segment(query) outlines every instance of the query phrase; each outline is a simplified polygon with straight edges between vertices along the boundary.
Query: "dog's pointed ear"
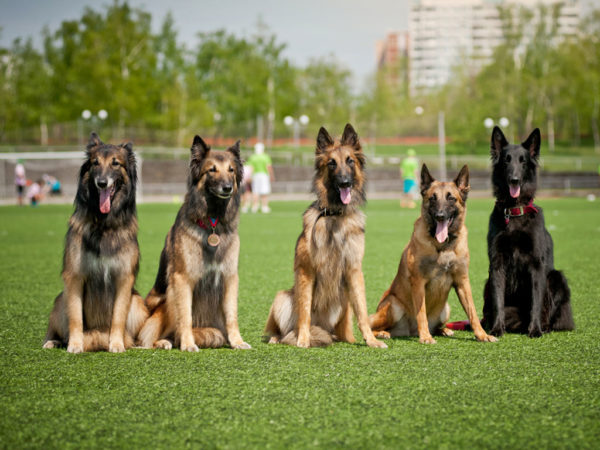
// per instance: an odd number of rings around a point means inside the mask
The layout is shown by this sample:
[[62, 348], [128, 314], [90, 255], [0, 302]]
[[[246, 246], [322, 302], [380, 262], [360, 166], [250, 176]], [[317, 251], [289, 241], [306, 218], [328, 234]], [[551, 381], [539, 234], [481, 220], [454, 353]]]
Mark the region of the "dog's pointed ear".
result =
[[93, 148], [98, 146], [103, 145], [103, 143], [97, 134], [98, 133], [92, 132], [90, 136], [89, 141], [87, 145], [87, 149], [89, 150]]
[[210, 146], [207, 145], [199, 135], [195, 135], [191, 149], [191, 154], [192, 160], [197, 160], [199, 161], [204, 159], [210, 150]]
[[364, 155], [362, 151], [362, 148], [359, 137], [352, 125], [348, 123], [345, 127], [341, 140], [341, 144], [352, 147], [354, 151], [354, 154], [357, 159], [362, 167], [364, 167], [366, 160]]
[[431, 185], [435, 180], [430, 173], [426, 165], [427, 164], [423, 164], [421, 171], [421, 193], [422, 195], [428, 190]]
[[470, 190], [469, 175], [469, 170], [467, 165], [464, 165], [454, 181], [455, 184], [458, 188], [460, 192], [463, 201], [466, 201], [468, 194]]
[[492, 133], [491, 140], [491, 156], [493, 161], [497, 162], [500, 156], [500, 154], [503, 148], [509, 144], [503, 133], [501, 129], [497, 126], [495, 126]]
[[328, 147], [334, 144], [334, 141], [328, 132], [324, 127], [321, 127], [317, 136], [316, 151], [317, 154], [323, 153]]
[[121, 147], [125, 149], [128, 153], [131, 153], [133, 150], [133, 146], [132, 142], [126, 142], [128, 143], [121, 144]]
[[229, 147], [227, 150], [229, 152], [233, 154], [235, 158], [239, 160], [241, 159], [240, 150], [240, 140], [238, 140], [234, 145]]
[[354, 148], [360, 147], [359, 137], [351, 124], [347, 123], [344, 129], [341, 140], [342, 145], [350, 146]]
[[541, 134], [539, 128], [536, 128], [522, 144], [523, 147], [528, 150], [531, 158], [537, 161], [540, 153], [541, 138]]

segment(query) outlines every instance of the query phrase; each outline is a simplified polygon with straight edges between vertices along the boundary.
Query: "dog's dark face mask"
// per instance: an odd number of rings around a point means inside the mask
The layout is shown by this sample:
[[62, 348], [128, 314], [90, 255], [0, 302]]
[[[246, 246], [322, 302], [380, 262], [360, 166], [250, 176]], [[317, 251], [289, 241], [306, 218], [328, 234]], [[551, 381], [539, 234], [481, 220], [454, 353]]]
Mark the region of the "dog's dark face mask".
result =
[[224, 151], [211, 151], [209, 146], [198, 136], [196, 136], [191, 151], [192, 157], [190, 165], [191, 169], [191, 181], [198, 191], [202, 191], [207, 195], [212, 196], [221, 200], [228, 200], [238, 192], [242, 176], [242, 165], [240, 157], [239, 141], [233, 146]]
[[104, 215], [108, 215], [114, 208], [118, 208], [126, 197], [131, 193], [126, 188], [136, 182], [135, 167], [135, 157], [133, 153], [131, 143], [123, 144], [119, 146], [104, 144], [94, 132], [87, 147], [87, 154], [88, 158], [86, 164], [89, 190], [94, 203], [97, 197], [99, 212]]
[[540, 134], [539, 129], [535, 129], [527, 139], [527, 140], [520, 145], [513, 145], [509, 144], [499, 127], [495, 127], [492, 134], [491, 145], [491, 154], [494, 167], [493, 177], [495, 182], [495, 188], [499, 191], [496, 193], [502, 197], [511, 198], [516, 200], [520, 198], [522, 194], [531, 195], [535, 188], [537, 166], [540, 150]]
[[351, 125], [347, 123], [340, 142], [335, 142], [324, 128], [320, 129], [317, 139], [315, 166], [316, 170], [315, 189], [319, 195], [322, 187], [326, 194], [328, 205], [348, 206], [355, 199], [354, 205], [364, 202], [364, 176], [363, 171], [365, 160], [357, 134]]
[[458, 219], [462, 217], [468, 192], [470, 188], [469, 183], [469, 174], [468, 167], [464, 166], [454, 181], [455, 182], [440, 182], [435, 180], [430, 174], [426, 165], [424, 163], [421, 173], [421, 192], [423, 200], [422, 208], [423, 208], [422, 214], [426, 222], [430, 235], [436, 239], [439, 243], [443, 243], [449, 240], [462, 225], [462, 222]]

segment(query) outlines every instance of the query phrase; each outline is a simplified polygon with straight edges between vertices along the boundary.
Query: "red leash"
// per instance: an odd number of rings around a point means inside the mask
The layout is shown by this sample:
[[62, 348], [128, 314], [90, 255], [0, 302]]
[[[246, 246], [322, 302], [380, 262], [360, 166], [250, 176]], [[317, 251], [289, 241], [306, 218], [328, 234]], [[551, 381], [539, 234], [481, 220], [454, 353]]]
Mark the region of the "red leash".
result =
[[452, 330], [461, 331], [471, 331], [472, 329], [469, 321], [467, 320], [463, 320], [465, 321], [459, 321], [446, 323], [445, 326], [446, 327]]

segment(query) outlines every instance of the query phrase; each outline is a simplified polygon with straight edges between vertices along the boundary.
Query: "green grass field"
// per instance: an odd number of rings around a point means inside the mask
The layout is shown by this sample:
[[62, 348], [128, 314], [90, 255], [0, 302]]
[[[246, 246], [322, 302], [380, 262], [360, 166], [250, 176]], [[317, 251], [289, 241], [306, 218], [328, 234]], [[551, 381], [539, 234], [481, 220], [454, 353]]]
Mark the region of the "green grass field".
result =
[[[241, 225], [239, 321], [243, 338], [254, 347], [251, 351], [203, 350], [196, 354], [135, 349], [123, 354], [67, 354], [64, 349], [41, 350], [53, 297], [62, 289], [60, 277], [63, 241], [71, 206], [0, 207], [0, 367], [0, 448], [72, 448], [107, 447], [136, 448], [313, 448], [598, 448], [600, 436], [600, 347], [599, 343], [600, 289], [597, 278], [600, 249], [600, 205], [580, 199], [542, 199], [547, 225], [554, 237], [556, 265], [569, 277], [577, 331], [556, 333], [534, 340], [518, 335], [505, 336], [496, 344], [475, 342], [471, 332], [457, 332], [453, 338], [439, 338], [436, 346], [419, 345], [417, 338], [388, 340], [388, 350], [369, 349], [363, 344], [337, 344], [325, 349], [300, 349], [261, 343], [261, 334], [275, 291], [292, 286], [293, 251], [306, 202], [274, 203], [271, 215], [243, 215]], [[394, 277], [401, 252], [408, 240], [418, 211], [399, 209], [396, 201], [371, 201], [366, 208], [368, 218], [364, 268], [369, 312], [373, 312], [380, 296]], [[165, 235], [174, 219], [178, 206], [149, 204], [139, 206], [141, 266], [137, 287], [144, 295], [153, 283]], [[486, 231], [492, 200], [470, 199], [468, 217], [472, 285], [478, 312], [482, 307], [482, 289], [487, 274]], [[452, 321], [466, 318], [455, 295], [451, 294]]]

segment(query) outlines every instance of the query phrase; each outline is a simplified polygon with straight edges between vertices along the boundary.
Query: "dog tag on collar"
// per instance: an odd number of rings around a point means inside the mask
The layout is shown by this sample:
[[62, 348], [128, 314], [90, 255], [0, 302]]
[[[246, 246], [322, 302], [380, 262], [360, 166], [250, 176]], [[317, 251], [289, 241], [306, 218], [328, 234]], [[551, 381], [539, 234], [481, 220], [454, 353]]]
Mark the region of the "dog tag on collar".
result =
[[215, 233], [213, 231], [213, 234], [209, 235], [207, 239], [208, 244], [213, 247], [219, 246], [220, 240], [219, 236]]

